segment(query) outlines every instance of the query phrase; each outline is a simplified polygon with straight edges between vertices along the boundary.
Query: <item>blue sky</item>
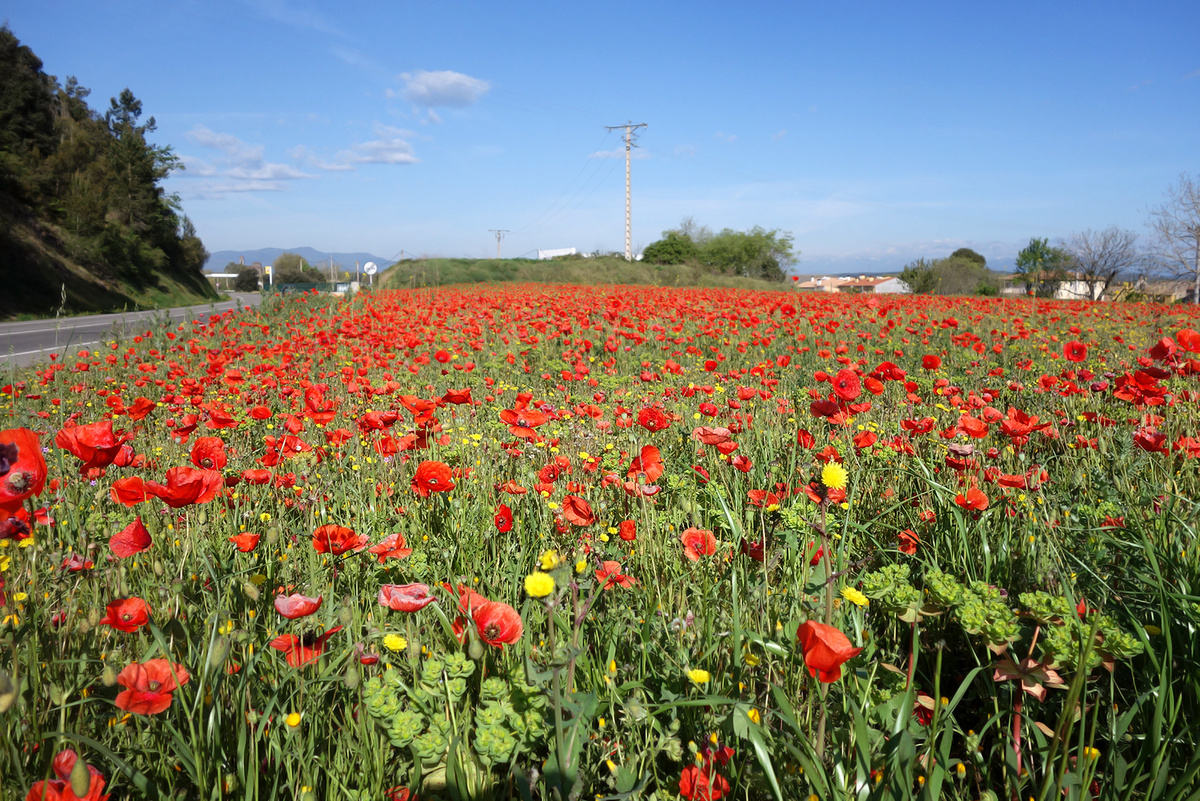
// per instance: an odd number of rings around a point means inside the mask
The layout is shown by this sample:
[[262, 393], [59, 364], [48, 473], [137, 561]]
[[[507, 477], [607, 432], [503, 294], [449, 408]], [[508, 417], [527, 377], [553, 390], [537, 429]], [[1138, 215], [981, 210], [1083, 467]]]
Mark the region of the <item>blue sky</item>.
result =
[[1055, 239], [1114, 224], [1144, 235], [1147, 212], [1181, 173], [1200, 173], [1200, 24], [1200, 2], [836, 3], [678, 3], [314, 2], [310, 0], [0, 0], [0, 16], [60, 80], [75, 75], [99, 111], [127, 85], [159, 123], [152, 141], [172, 147], [189, 168], [168, 180], [210, 251], [309, 246], [322, 250], [480, 257], [496, 254], [495, 228], [507, 229], [502, 255], [523, 256], [538, 248], [624, 249], [624, 154], [620, 135], [604, 126], [643, 122], [633, 163], [633, 243], [636, 251], [688, 216], [714, 229], [762, 227], [792, 232], [802, 274], [898, 269], [912, 259], [971, 246], [1003, 269], [1033, 235]]

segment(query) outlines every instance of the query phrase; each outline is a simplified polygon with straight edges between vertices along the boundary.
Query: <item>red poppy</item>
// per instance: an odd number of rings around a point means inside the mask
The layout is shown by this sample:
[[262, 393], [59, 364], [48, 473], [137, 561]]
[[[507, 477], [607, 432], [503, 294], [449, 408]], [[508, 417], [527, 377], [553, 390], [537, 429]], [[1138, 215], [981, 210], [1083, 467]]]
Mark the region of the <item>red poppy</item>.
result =
[[341, 555], [349, 551], [359, 551], [367, 547], [369, 541], [367, 536], [356, 534], [353, 529], [335, 524], [326, 524], [316, 529], [313, 534], [313, 546], [317, 553], [330, 553], [336, 556]]
[[470, 614], [473, 610], [478, 608], [484, 604], [491, 603], [489, 599], [477, 592], [461, 584], [456, 587], [452, 587], [449, 583], [443, 581], [442, 586], [447, 592], [457, 595], [459, 606], [459, 611], [465, 614]]
[[66, 557], [61, 565], [60, 569], [69, 572], [79, 572], [94, 568], [94, 561], [81, 556], [79, 554], [71, 553]]
[[639, 473], [645, 475], [645, 480], [651, 484], [663, 475], [664, 471], [663, 461], [659, 450], [656, 446], [648, 445], [642, 448], [639, 456], [633, 459], [627, 472], [628, 478], [635, 478]]
[[620, 523], [618, 527], [618, 535], [621, 540], [628, 542], [635, 541], [637, 526], [635, 521], [631, 520], [625, 520]]
[[29, 429], [20, 428], [0, 431], [0, 512], [12, 513], [19, 509], [27, 498], [41, 494], [47, 475], [47, 467], [37, 435]]
[[797, 637], [803, 650], [805, 663], [811, 675], [826, 683], [836, 681], [841, 675], [841, 665], [858, 654], [864, 649], [852, 647], [846, 636], [839, 629], [814, 621], [807, 621], [798, 628]]
[[249, 484], [258, 485], [264, 485], [270, 483], [271, 479], [270, 471], [263, 469], [249, 469], [242, 471], [241, 477], [243, 481]]
[[412, 479], [411, 484], [413, 491], [423, 498], [428, 497], [433, 492], [445, 492], [454, 489], [455, 485], [452, 479], [452, 472], [450, 467], [444, 463], [436, 461], [426, 460], [419, 464]]
[[191, 505], [207, 503], [214, 499], [224, 485], [223, 475], [215, 470], [196, 469], [188, 467], [174, 467], [167, 471], [165, 485], [154, 482], [146, 482], [145, 486], [147, 491], [173, 508], [180, 508]]
[[137, 476], [129, 476], [115, 480], [110, 489], [110, 496], [113, 502], [122, 504], [126, 506], [132, 506], [147, 501], [151, 495], [143, 479]]
[[381, 586], [376, 599], [380, 605], [396, 611], [411, 613], [422, 609], [435, 601], [435, 597], [430, 594], [428, 585], [418, 583], [404, 585], [386, 584]]
[[34, 783], [25, 797], [25, 801], [106, 801], [111, 796], [103, 793], [105, 779], [102, 773], [91, 765], [87, 764], [89, 783], [86, 795], [77, 796], [72, 789], [71, 775], [78, 759], [77, 753], [70, 749], [65, 749], [57, 754], [52, 763], [52, 769], [58, 778], [38, 781]]
[[1087, 359], [1088, 353], [1087, 347], [1083, 343], [1076, 341], [1069, 341], [1063, 345], [1063, 355], [1069, 361], [1075, 363], [1083, 362]]
[[274, 606], [278, 613], [286, 619], [299, 619], [310, 615], [318, 611], [323, 602], [323, 597], [319, 596], [315, 598], [308, 597], [297, 593], [286, 596], [280, 595], [275, 597]]
[[694, 429], [692, 437], [702, 444], [712, 446], [717, 446], [731, 441], [731, 432], [728, 428], [700, 426]]
[[837, 397], [846, 402], [855, 401], [861, 394], [861, 383], [858, 375], [851, 369], [842, 369], [832, 378], [832, 386]]
[[114, 555], [120, 558], [128, 558], [144, 551], [151, 547], [152, 541], [148, 531], [139, 517], [138, 517], [119, 532], [111, 537], [108, 544]]
[[920, 544], [919, 538], [913, 530], [907, 529], [898, 533], [898, 547], [901, 552], [910, 555], [915, 555]]
[[608, 590], [614, 587], [630, 588], [638, 582], [632, 577], [621, 573], [621, 564], [615, 561], [604, 561], [601, 568], [595, 572], [597, 581], [601, 583], [601, 589]]
[[683, 767], [679, 783], [679, 791], [681, 796], [689, 801], [715, 801], [724, 797], [731, 790], [731, 785], [725, 777], [716, 772], [715, 768], [707, 759], [700, 765], [693, 763]]
[[403, 532], [397, 532], [388, 536], [378, 544], [369, 548], [368, 552], [377, 556], [379, 564], [383, 564], [389, 558], [401, 559], [411, 555], [412, 549], [407, 547]]
[[111, 420], [61, 429], [55, 437], [55, 444], [81, 460], [80, 473], [84, 474], [90, 469], [106, 467], [114, 461], [119, 453], [123, 444], [134, 437], [131, 433], [114, 432]]
[[985, 510], [988, 506], [989, 500], [986, 494], [976, 487], [970, 487], [965, 494], [960, 493], [956, 496], [955, 503], [961, 507], [972, 510], [979, 511]]
[[244, 532], [227, 538], [229, 541], [234, 544], [239, 552], [248, 553], [254, 551], [260, 540], [261, 534]]
[[1178, 345], [1188, 352], [1195, 353], [1200, 353], [1200, 332], [1193, 329], [1182, 329], [1177, 333], [1176, 338]]
[[311, 632], [301, 636], [290, 634], [279, 636], [270, 642], [270, 646], [284, 653], [288, 665], [295, 668], [299, 668], [318, 660], [325, 651], [326, 641], [334, 634], [344, 628], [339, 625], [319, 635], [315, 635]]
[[940, 368], [941, 364], [941, 358], [935, 355], [926, 355], [921, 358], [922, 368], [929, 371], [934, 371]]
[[496, 528], [499, 533], [507, 533], [512, 529], [513, 523], [512, 509], [505, 504], [498, 504], [494, 517], [494, 523]]
[[134, 663], [125, 667], [117, 676], [117, 683], [126, 688], [115, 697], [115, 705], [124, 711], [144, 715], [151, 715], [163, 712], [171, 705], [173, 690], [188, 683], [190, 676], [185, 668], [166, 659], [156, 658], [143, 663]]
[[506, 644], [515, 644], [520, 638], [523, 632], [523, 622], [518, 612], [509, 605], [499, 602], [489, 602], [476, 607], [471, 614], [481, 639], [488, 644], [499, 648]]
[[648, 406], [641, 409], [637, 416], [637, 423], [651, 432], [657, 432], [665, 429], [671, 425], [671, 419], [659, 406]]
[[713, 531], [688, 527], [681, 535], [681, 541], [684, 546], [684, 553], [687, 558], [694, 562], [699, 560], [701, 556], [713, 555], [716, 551], [717, 544]]
[[122, 632], [131, 633], [150, 622], [150, 607], [143, 599], [135, 597], [113, 600], [106, 607], [106, 615], [99, 621], [99, 625], [107, 625]]
[[224, 441], [217, 437], [201, 437], [196, 440], [191, 451], [191, 461], [196, 467], [211, 470], [223, 470], [227, 463]]
[[597, 519], [589, 504], [584, 499], [571, 495], [564, 497], [562, 506], [563, 515], [572, 525], [583, 527], [593, 525]]

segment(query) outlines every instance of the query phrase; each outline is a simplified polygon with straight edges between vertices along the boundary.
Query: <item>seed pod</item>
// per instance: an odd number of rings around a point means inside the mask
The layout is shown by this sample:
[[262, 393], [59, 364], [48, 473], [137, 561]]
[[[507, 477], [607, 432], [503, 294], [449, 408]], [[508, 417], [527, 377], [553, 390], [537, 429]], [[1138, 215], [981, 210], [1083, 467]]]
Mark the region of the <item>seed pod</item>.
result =
[[106, 665], [101, 676], [101, 681], [104, 686], [111, 687], [117, 683], [117, 671], [112, 666]]
[[87, 623], [91, 626], [96, 626], [99, 622], [101, 618], [101, 611], [94, 607], [89, 610], [87, 616]]
[[242, 582], [242, 591], [247, 598], [252, 601], [258, 601], [260, 597], [260, 592], [256, 586], [250, 581]]
[[78, 757], [75, 762], [70, 773], [70, 784], [72, 792], [77, 798], [83, 798], [87, 796], [89, 792], [91, 781], [90, 773], [87, 762], [83, 758]]
[[0, 714], [5, 713], [14, 703], [17, 697], [17, 689], [13, 680], [6, 672], [0, 670]]
[[344, 676], [344, 685], [351, 690], [355, 690], [359, 687], [361, 678], [360, 672], [355, 664], [352, 661], [348, 666]]
[[162, 577], [165, 573], [165, 567], [163, 563], [160, 559], [155, 559], [153, 563], [153, 571], [156, 577]]
[[216, 638], [209, 652], [207, 660], [207, 666], [210, 671], [217, 671], [222, 668], [230, 652], [230, 644], [227, 636], [221, 635]]

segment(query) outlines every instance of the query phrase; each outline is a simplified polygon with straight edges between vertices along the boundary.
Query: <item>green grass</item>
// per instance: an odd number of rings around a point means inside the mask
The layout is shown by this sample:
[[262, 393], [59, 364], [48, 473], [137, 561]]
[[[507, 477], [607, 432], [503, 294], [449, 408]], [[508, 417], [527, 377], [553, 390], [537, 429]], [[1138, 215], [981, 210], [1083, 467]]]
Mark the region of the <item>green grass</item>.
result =
[[630, 263], [620, 256], [600, 256], [596, 257], [568, 257], [545, 261], [522, 259], [425, 258], [397, 263], [376, 277], [379, 289], [402, 289], [429, 286], [486, 283], [533, 283], [587, 285], [611, 284], [618, 285], [699, 286], [774, 289], [782, 285], [746, 278], [717, 275], [689, 265], [656, 265], [635, 261]]

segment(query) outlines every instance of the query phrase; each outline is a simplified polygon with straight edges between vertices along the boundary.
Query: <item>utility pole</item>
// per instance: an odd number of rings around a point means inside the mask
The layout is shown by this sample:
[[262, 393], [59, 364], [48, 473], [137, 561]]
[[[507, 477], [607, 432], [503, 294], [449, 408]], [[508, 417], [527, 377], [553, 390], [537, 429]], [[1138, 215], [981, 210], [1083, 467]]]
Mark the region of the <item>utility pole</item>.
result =
[[609, 130], [624, 129], [624, 138], [626, 150], [626, 180], [625, 203], [625, 256], [627, 261], [632, 261], [633, 257], [631, 241], [631, 149], [633, 145], [633, 134], [637, 129], [647, 127], [647, 124], [634, 124], [630, 122], [623, 125], [605, 127]]
[[504, 233], [510, 232], [510, 229], [489, 229], [489, 231], [495, 233], [495, 236], [497, 244], [497, 259], [500, 259], [500, 244]]

